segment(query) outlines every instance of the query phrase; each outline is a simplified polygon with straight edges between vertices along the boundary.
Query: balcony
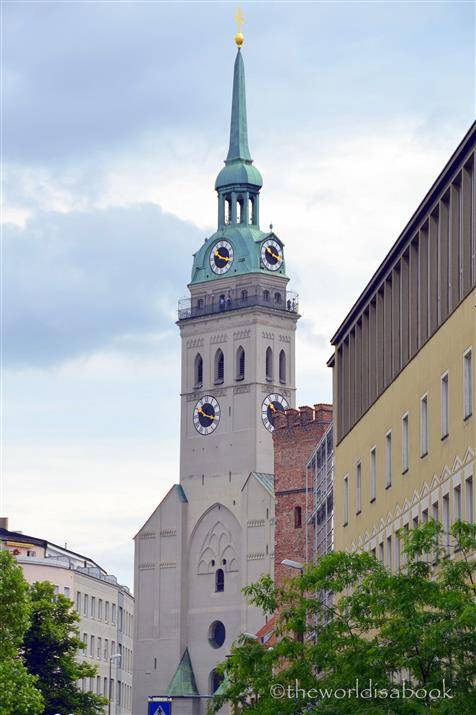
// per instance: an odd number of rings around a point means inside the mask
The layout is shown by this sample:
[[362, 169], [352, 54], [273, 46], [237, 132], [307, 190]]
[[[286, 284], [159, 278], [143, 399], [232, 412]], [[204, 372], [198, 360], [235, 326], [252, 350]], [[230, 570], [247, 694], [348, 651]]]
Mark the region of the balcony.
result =
[[299, 305], [298, 294], [293, 291], [273, 291], [266, 288], [262, 289], [258, 287], [252, 294], [245, 290], [231, 291], [226, 293], [201, 297], [180, 299], [178, 305], [178, 320], [183, 321], [199, 317], [245, 309], [257, 306], [289, 313], [298, 314]]

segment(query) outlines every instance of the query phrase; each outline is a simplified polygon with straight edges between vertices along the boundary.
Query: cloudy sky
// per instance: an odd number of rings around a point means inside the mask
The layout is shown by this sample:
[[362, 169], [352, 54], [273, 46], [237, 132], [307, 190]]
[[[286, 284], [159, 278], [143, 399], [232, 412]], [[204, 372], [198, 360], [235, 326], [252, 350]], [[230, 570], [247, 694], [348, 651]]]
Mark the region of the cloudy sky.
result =
[[[178, 476], [179, 378], [179, 334], [174, 322], [177, 299], [186, 293], [192, 254], [215, 228], [216, 201], [212, 185], [226, 155], [234, 55], [234, 2], [71, 2], [4, 2], [3, 104], [5, 181], [4, 238], [4, 503], [0, 511], [9, 516], [11, 526], [89, 554], [131, 586], [133, 536]], [[286, 245], [287, 266], [302, 307], [297, 351], [298, 404], [331, 400], [331, 377], [325, 363], [331, 352], [330, 337], [410, 217], [474, 118], [475, 11], [473, 2], [243, 2], [250, 148], [264, 179], [261, 208], [262, 227], [271, 223]]]

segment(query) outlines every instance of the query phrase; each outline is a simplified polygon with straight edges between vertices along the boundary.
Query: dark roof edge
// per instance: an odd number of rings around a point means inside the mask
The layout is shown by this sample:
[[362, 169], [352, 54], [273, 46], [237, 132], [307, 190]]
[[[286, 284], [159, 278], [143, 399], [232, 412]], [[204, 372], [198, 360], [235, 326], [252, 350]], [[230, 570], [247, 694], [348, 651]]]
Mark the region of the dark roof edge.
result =
[[358, 298], [329, 342], [334, 345], [339, 341], [350, 326], [354, 319], [363, 308], [372, 296], [373, 291], [385, 276], [402, 247], [409, 239], [426, 212], [449, 179], [455, 168], [457, 161], [476, 143], [476, 120], [471, 126], [459, 144], [410, 219]]
[[58, 549], [82, 560], [91, 562], [95, 566], [108, 575], [108, 572], [91, 558], [78, 553], [47, 540], [27, 535], [23, 533], [12, 531], [6, 529], [0, 528], [0, 539], [4, 538], [7, 540], [17, 541], [21, 543], [30, 543], [41, 546], [45, 548], [49, 545], [54, 548]]

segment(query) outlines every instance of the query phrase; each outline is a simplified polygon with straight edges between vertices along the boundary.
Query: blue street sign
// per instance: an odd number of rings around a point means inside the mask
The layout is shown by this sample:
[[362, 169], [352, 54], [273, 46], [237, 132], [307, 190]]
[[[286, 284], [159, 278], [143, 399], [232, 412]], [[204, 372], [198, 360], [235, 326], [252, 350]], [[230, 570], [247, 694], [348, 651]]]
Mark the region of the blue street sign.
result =
[[172, 703], [170, 699], [154, 699], [153, 701], [149, 701], [148, 706], [148, 715], [172, 715]]

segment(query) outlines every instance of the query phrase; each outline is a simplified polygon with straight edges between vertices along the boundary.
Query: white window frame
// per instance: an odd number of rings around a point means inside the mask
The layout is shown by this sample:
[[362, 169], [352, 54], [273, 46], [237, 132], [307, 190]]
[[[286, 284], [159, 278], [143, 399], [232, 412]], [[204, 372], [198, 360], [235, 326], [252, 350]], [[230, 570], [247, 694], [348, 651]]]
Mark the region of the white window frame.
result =
[[473, 408], [473, 372], [472, 347], [470, 347], [463, 353], [463, 407], [464, 411], [463, 416], [465, 420], [472, 416]]
[[391, 487], [392, 483], [392, 431], [391, 429], [386, 432], [385, 437], [385, 481], [386, 479], [385, 488], [387, 489]]
[[361, 461], [358, 461], [356, 465], [356, 482], [355, 505], [356, 515], [360, 514], [362, 510], [362, 466]]
[[377, 492], [377, 461], [376, 444], [370, 450], [369, 462], [370, 478], [370, 502], [372, 503], [376, 500]]
[[441, 375], [440, 382], [440, 397], [441, 439], [445, 439], [449, 434], [449, 372], [447, 371]]
[[348, 523], [349, 513], [349, 474], [345, 474], [343, 480], [344, 484], [343, 507], [343, 524], [345, 527]]
[[402, 475], [409, 471], [409, 413], [407, 412], [402, 415], [401, 421], [402, 435]]
[[429, 433], [428, 410], [428, 394], [426, 393], [420, 397], [420, 457], [423, 458], [429, 453]]

